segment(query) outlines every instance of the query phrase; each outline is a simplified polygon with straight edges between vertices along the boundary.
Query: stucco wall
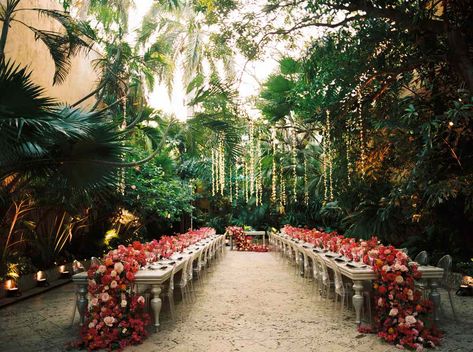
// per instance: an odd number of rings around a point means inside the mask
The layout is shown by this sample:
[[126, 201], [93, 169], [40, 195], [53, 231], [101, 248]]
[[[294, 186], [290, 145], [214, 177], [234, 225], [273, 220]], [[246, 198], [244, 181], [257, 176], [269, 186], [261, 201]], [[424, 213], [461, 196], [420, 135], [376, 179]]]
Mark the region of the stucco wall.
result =
[[[33, 32], [24, 26], [18, 23], [13, 23], [9, 32], [5, 53], [7, 59], [13, 59], [17, 63], [23, 65], [27, 65], [32, 72], [32, 80], [46, 89], [48, 95], [57, 99], [62, 102], [72, 104], [92, 91], [96, 85], [97, 81], [97, 73], [94, 71], [92, 61], [99, 56], [93, 52], [87, 53], [81, 52], [71, 60], [71, 68], [65, 80], [62, 84], [52, 85], [55, 69], [53, 61], [45, 45], [40, 41], [36, 41]], [[40, 29], [54, 31], [60, 30], [61, 26], [54, 20], [45, 16], [38, 16], [37, 12], [29, 11], [21, 11], [16, 14], [15, 18], [27, 24]], [[63, 9], [56, 0], [22, 0], [18, 8], [40, 8]], [[90, 107], [94, 102], [94, 98], [92, 98], [81, 104], [82, 108]], [[0, 0], [0, 3], [5, 4], [7, 0]]]

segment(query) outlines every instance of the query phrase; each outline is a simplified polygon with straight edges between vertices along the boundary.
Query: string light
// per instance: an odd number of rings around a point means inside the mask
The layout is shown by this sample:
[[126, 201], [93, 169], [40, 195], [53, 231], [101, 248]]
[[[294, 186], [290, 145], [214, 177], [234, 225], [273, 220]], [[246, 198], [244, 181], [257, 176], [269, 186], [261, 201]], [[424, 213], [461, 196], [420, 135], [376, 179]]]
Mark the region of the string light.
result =
[[332, 175], [333, 167], [332, 160], [333, 162], [333, 156], [331, 144], [331, 128], [330, 117], [330, 113], [327, 109], [326, 121], [327, 135], [327, 159], [328, 163], [329, 183], [329, 201], [333, 201], [333, 179]]
[[229, 166], [229, 199], [231, 204], [233, 205], [233, 189], [232, 172], [232, 168], [230, 164]]
[[280, 164], [280, 189], [279, 208], [279, 212], [282, 214], [286, 213], [285, 212], [286, 198], [285, 179], [284, 180], [283, 166], [281, 162]]
[[352, 164], [350, 155], [351, 147], [350, 130], [349, 121], [347, 121], [346, 126], [346, 131], [347, 131], [344, 135], [345, 147], [346, 151], [347, 179], [348, 186], [351, 186], [351, 182]]
[[327, 176], [327, 138], [326, 127], [322, 127], [322, 149], [323, 153], [322, 160], [322, 175], [324, 190], [324, 194], [323, 205], [325, 205], [327, 201], [328, 197]]
[[304, 152], [303, 156], [304, 164], [304, 202], [305, 206], [308, 206], [309, 204], [309, 196], [308, 187], [307, 168], [307, 158]]
[[277, 176], [276, 155], [276, 142], [274, 138], [274, 133], [275, 135], [274, 129], [272, 132], [273, 136], [272, 145], [272, 177], [271, 186], [272, 184], [271, 193], [271, 204], [275, 204], [277, 200]]
[[212, 157], [211, 164], [211, 172], [212, 190], [212, 196], [215, 196], [216, 190], [215, 183], [216, 179], [215, 170], [215, 151], [212, 147], [211, 154], [211, 159]]
[[262, 180], [262, 159], [261, 142], [259, 138], [257, 140], [257, 151], [258, 169], [256, 179], [256, 200], [257, 206], [261, 206], [262, 204], [263, 183]]
[[358, 87], [357, 94], [358, 99], [357, 108], [357, 128], [359, 132], [360, 144], [360, 159], [362, 178], [364, 178], [365, 172], [365, 167], [366, 155], [365, 144], [364, 127], [362, 111], [362, 94], [361, 89], [362, 88]]
[[254, 185], [255, 179], [255, 156], [254, 135], [254, 128], [253, 123], [254, 122], [250, 121], [249, 126], [249, 132], [250, 154], [250, 166], [249, 164], [250, 172], [250, 176], [249, 174], [250, 180], [249, 179], [250, 184], [250, 196], [253, 196], [255, 192], [255, 183]]
[[333, 194], [333, 179], [332, 175], [333, 165], [333, 155], [331, 145], [331, 131], [330, 114], [327, 109], [325, 129], [324, 127], [323, 131], [323, 139], [322, 141], [323, 155], [324, 195], [324, 205], [328, 201], [332, 201], [334, 197]]
[[223, 136], [219, 136], [219, 150], [218, 148], [219, 154], [219, 166], [220, 166], [219, 170], [220, 189], [220, 193], [223, 197], [224, 193], [225, 183], [225, 168], [224, 149]]
[[238, 158], [237, 161], [235, 168], [235, 201], [236, 205], [238, 205], [239, 195], [239, 178], [238, 171], [239, 167]]
[[297, 155], [296, 136], [296, 132], [295, 128], [292, 128], [292, 134], [291, 139], [292, 143], [291, 148], [292, 154], [292, 158], [293, 178], [293, 199], [294, 203], [297, 203], [297, 168], [296, 170], [297, 164]]

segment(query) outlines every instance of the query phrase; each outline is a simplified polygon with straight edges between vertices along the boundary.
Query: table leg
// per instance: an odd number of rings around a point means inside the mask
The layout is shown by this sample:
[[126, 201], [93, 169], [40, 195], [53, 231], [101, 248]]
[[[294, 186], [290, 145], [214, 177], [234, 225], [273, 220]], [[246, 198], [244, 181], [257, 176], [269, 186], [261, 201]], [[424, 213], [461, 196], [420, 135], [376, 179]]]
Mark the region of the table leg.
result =
[[433, 318], [434, 324], [436, 324], [437, 325], [440, 319], [439, 317], [440, 301], [441, 300], [440, 295], [437, 289], [439, 286], [438, 282], [434, 279], [430, 279], [429, 281], [429, 285], [430, 289], [429, 298], [433, 303]]
[[233, 237], [231, 234], [230, 239], [230, 250], [233, 250]]
[[364, 299], [363, 298], [363, 282], [359, 280], [355, 280], [353, 285], [354, 293], [354, 294], [352, 299], [356, 314], [356, 323], [359, 325], [361, 322], [361, 312], [363, 304]]
[[162, 306], [162, 301], [160, 297], [160, 294], [162, 290], [160, 285], [152, 285], [152, 287], [151, 291], [153, 295], [153, 297], [151, 300], [151, 309], [153, 310], [154, 318], [155, 324], [154, 322], [155, 330], [158, 331], [160, 323], [159, 322], [159, 317]]
[[88, 301], [87, 297], [88, 291], [88, 284], [86, 283], [84, 284], [79, 284], [79, 287], [77, 291], [78, 295], [77, 296], [77, 306], [80, 316], [80, 326], [83, 326], [85, 322], [85, 317], [88, 306]]

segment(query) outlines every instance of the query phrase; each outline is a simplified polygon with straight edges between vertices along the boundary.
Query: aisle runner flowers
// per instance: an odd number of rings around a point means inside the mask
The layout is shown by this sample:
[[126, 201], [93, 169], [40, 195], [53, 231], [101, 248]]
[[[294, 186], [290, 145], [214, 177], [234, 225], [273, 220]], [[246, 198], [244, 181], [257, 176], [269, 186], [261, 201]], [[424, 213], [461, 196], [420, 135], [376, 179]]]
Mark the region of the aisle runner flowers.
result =
[[407, 254], [391, 246], [385, 246], [379, 243], [376, 237], [365, 241], [352, 238], [347, 238], [334, 232], [328, 233], [320, 231], [293, 227], [286, 225], [283, 230], [288, 236], [313, 244], [318, 247], [338, 253], [356, 262], [362, 262], [371, 266], [377, 275], [377, 279], [373, 281], [374, 297], [376, 312], [376, 329], [379, 337], [400, 348], [408, 348], [420, 351], [425, 347], [434, 347], [440, 344], [441, 333], [434, 327], [427, 327], [424, 323], [426, 317], [432, 310], [432, 303], [428, 300], [423, 300], [420, 292], [416, 290], [414, 281], [420, 278], [421, 274], [418, 270], [417, 264], [412, 262]]
[[215, 230], [211, 228], [204, 228], [174, 236], [165, 236], [144, 244], [136, 241], [126, 247], [121, 245], [104, 256], [101, 265], [92, 265], [88, 271], [89, 310], [86, 318], [86, 322], [81, 330], [81, 339], [78, 345], [89, 350], [101, 349], [114, 350], [120, 350], [129, 345], [140, 344], [147, 334], [146, 327], [150, 322], [150, 317], [144, 310], [145, 298], [133, 291], [135, 275], [142, 266], [160, 259], [170, 257], [175, 251], [179, 252], [191, 245], [211, 235], [215, 234]]
[[252, 237], [245, 235], [245, 232], [243, 228], [236, 226], [230, 226], [226, 228], [226, 233], [233, 237], [233, 239], [235, 246], [238, 251], [246, 251], [263, 252], [267, 252], [268, 250], [267, 246], [254, 244], [252, 241]]

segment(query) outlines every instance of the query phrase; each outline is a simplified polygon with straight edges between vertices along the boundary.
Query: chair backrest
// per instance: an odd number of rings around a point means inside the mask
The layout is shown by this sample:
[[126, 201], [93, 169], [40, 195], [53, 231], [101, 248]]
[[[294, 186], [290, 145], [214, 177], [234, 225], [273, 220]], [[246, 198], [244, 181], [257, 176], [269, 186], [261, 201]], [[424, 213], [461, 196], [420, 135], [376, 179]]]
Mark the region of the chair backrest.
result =
[[101, 260], [95, 257], [91, 257], [91, 266], [95, 266], [93, 265], [100, 266], [102, 264]]
[[427, 251], [420, 251], [422, 252], [418, 253], [414, 259], [414, 261], [418, 263], [420, 265], [428, 265], [429, 259], [428, 260], [428, 255]]
[[194, 257], [192, 256], [191, 255], [188, 261], [188, 268], [187, 273], [188, 277], [188, 281], [192, 281], [193, 277], [193, 267]]
[[191, 257], [187, 259], [183, 266], [181, 276], [180, 282], [180, 286], [182, 287], [186, 285], [188, 280], [188, 273], [189, 261], [190, 261], [192, 257]]
[[338, 294], [343, 296], [345, 293], [343, 282], [342, 275], [338, 267], [334, 262], [334, 264], [332, 267], [332, 268], [334, 272], [334, 280], [335, 292]]
[[200, 270], [201, 269], [202, 261], [203, 251], [200, 251], [198, 256], [197, 258], [197, 262], [196, 266], [197, 270]]
[[450, 286], [449, 277], [450, 279], [450, 274], [452, 266], [452, 257], [449, 255], [445, 255], [438, 261], [437, 266], [443, 269], [444, 269], [443, 276], [441, 281], [441, 285], [444, 287], [449, 288]]
[[329, 285], [330, 281], [330, 277], [328, 271], [328, 269], [326, 263], [322, 260], [320, 260], [319, 263], [320, 263], [321, 275], [322, 283], [325, 285]]
[[74, 260], [72, 265], [72, 269], [74, 274], [85, 271], [85, 269], [83, 265], [80, 261], [76, 260]]
[[169, 278], [168, 294], [172, 294], [174, 289], [174, 280], [176, 264], [175, 266], [174, 264], [171, 273], [170, 280]]
[[316, 254], [311, 253], [310, 256], [312, 260], [313, 266], [312, 265], [313, 276], [316, 280], [319, 277], [320, 273], [320, 265], [318, 261], [317, 256]]

